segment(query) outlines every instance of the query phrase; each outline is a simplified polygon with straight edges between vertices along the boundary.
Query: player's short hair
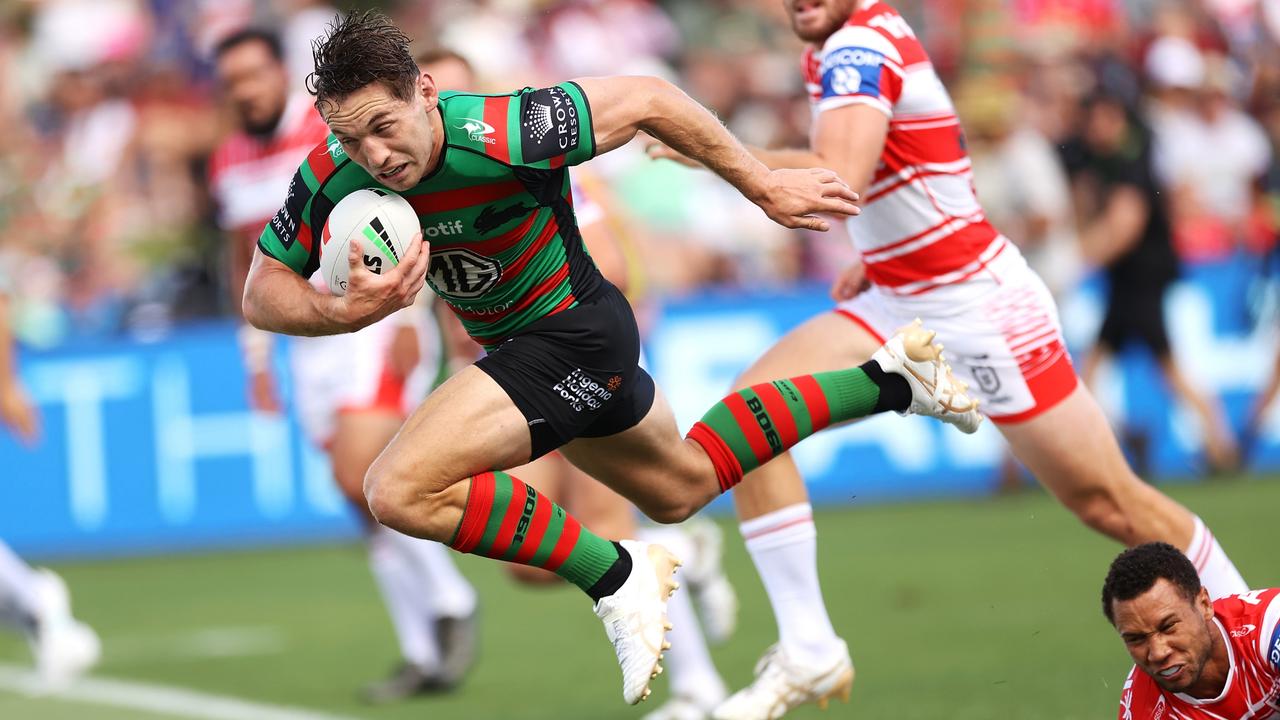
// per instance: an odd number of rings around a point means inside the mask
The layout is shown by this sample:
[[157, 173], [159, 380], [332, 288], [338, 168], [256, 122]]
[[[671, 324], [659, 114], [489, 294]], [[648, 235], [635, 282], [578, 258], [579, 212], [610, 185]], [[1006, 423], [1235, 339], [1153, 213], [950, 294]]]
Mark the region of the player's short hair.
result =
[[255, 27], [246, 27], [229, 34], [218, 42], [213, 50], [213, 56], [215, 60], [219, 59], [226, 53], [235, 48], [248, 43], [259, 42], [265, 46], [274, 60], [282, 62], [284, 57], [282, 41], [278, 34], [267, 29]]
[[383, 14], [374, 9], [337, 19], [329, 27], [326, 35], [311, 44], [315, 69], [307, 78], [307, 89], [316, 97], [315, 106], [320, 109], [372, 83], [382, 83], [398, 100], [407, 101], [412, 97], [419, 70], [409, 50], [410, 39]]
[[1104, 615], [1114, 625], [1113, 601], [1118, 600], [1130, 600], [1149, 591], [1161, 577], [1171, 582], [1188, 601], [1194, 601], [1201, 589], [1201, 583], [1194, 565], [1182, 552], [1170, 545], [1162, 542], [1151, 542], [1125, 550], [1112, 562], [1102, 589], [1102, 602]]

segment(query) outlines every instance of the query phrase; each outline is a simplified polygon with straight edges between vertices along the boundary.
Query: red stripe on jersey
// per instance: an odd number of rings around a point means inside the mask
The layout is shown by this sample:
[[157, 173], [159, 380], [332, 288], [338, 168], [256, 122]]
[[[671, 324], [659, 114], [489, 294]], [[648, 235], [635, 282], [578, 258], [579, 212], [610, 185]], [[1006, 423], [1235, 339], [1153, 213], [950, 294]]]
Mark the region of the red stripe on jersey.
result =
[[538, 499], [526, 536], [520, 549], [512, 559], [513, 563], [528, 564], [529, 560], [536, 554], [548, 528], [553, 505], [549, 498], [544, 495]]
[[432, 192], [404, 197], [419, 215], [452, 211], [508, 197], [524, 191], [524, 185], [517, 180], [481, 185], [458, 189]]
[[456, 536], [451, 546], [459, 552], [470, 553], [483, 536], [483, 532], [492, 508], [495, 490], [495, 475], [491, 472], [485, 472], [472, 477], [461, 523]]
[[865, 261], [867, 276], [874, 284], [889, 287], [897, 287], [913, 283], [927, 281], [957, 270], [977, 260], [999, 235], [985, 220], [971, 225], [911, 252], [881, 262]]
[[518, 521], [522, 514], [530, 490], [527, 485], [513, 478], [511, 498], [505, 512], [492, 546], [485, 552], [486, 556], [493, 558], [501, 558], [507, 551], [513, 539]]
[[322, 183], [334, 170], [336, 166], [333, 158], [328, 149], [327, 141], [322, 140], [315, 148], [308, 153], [307, 158], [307, 162], [318, 182]]
[[556, 544], [546, 562], [542, 567], [547, 570], [553, 572], [557, 570], [569, 556], [574, 548], [581, 532], [580, 524], [576, 519], [566, 514], [562, 532]]
[[810, 414], [812, 431], [816, 432], [830, 424], [830, 410], [823, 391], [815, 379], [810, 375], [804, 375], [791, 380], [803, 397]]
[[757, 461], [762, 464], [774, 456], [763, 431], [755, 417], [755, 413], [748, 407], [747, 402], [739, 393], [733, 393], [725, 398], [723, 402], [730, 411], [744, 436], [748, 442]]
[[493, 144], [485, 143], [485, 152], [488, 156], [493, 157], [504, 163], [511, 163], [511, 151], [509, 145], [508, 123], [510, 104], [513, 99], [511, 96], [487, 97], [484, 102], [483, 121], [494, 128], [494, 132], [489, 136], [495, 140]]
[[558, 224], [553, 220], [548, 222], [542, 231], [529, 246], [521, 253], [519, 257], [504, 269], [502, 279], [499, 286], [515, 279], [523, 270], [529, 262], [533, 258], [547, 246], [551, 239], [557, 236]]
[[[438, 241], [432, 243], [433, 250], [441, 250], [453, 248], [464, 248], [485, 256], [492, 257], [518, 244], [533, 226], [540, 213], [536, 211], [530, 213], [522, 223], [513, 229], [489, 239], [479, 242], [444, 243]], [[547, 225], [554, 230], [555, 223], [550, 221]]]
[[750, 387], [763, 402], [770, 419], [778, 433], [784, 447], [791, 447], [799, 441], [797, 428], [793, 414], [778, 388], [770, 382]]
[[939, 127], [914, 128], [910, 127], [893, 127], [887, 136], [882, 157], [885, 163], [896, 171], [909, 170], [918, 165], [949, 163], [965, 160], [968, 156], [963, 144], [959, 125], [947, 125]]
[[547, 316], [553, 315], [571, 307], [576, 302], [576, 298], [571, 290], [552, 310], [547, 313]]
[[[300, 225], [297, 237], [297, 241], [309, 252], [311, 252], [313, 243], [313, 231], [308, 221]], [[327, 222], [325, 228], [327, 230]]]

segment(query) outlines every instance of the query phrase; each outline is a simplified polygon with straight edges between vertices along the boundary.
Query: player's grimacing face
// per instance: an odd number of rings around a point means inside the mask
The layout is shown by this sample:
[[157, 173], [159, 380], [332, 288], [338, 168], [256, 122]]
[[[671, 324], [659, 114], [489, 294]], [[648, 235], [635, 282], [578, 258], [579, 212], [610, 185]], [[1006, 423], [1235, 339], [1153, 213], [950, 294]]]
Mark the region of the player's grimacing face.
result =
[[1187, 600], [1171, 582], [1161, 578], [1150, 590], [1130, 600], [1113, 600], [1115, 625], [1136, 665], [1150, 676], [1163, 689], [1174, 692], [1183, 692], [1199, 680], [1213, 650], [1211, 619], [1213, 615], [1212, 606], [1204, 590], [1193, 600]]
[[420, 75], [413, 94], [408, 101], [397, 98], [388, 87], [378, 82], [371, 83], [325, 107], [324, 118], [347, 155], [383, 185], [393, 190], [404, 191], [416, 185], [431, 169], [436, 156], [436, 132], [433, 128], [434, 112], [438, 98], [433, 84], [427, 76]]
[[783, 4], [796, 35], [807, 42], [821, 43], [847, 22], [856, 7], [857, 0], [783, 0]]
[[216, 61], [216, 74], [223, 91], [235, 111], [240, 124], [249, 132], [259, 134], [272, 132], [284, 110], [288, 96], [288, 76], [284, 64], [274, 56], [266, 44], [258, 41], [246, 41], [227, 49]]

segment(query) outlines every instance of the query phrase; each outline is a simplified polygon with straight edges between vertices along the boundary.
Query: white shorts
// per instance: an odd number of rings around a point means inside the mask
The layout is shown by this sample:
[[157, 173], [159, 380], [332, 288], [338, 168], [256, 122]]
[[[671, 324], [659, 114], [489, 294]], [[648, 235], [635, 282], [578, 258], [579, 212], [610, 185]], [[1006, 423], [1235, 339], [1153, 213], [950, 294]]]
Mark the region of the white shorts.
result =
[[918, 300], [892, 294], [874, 286], [851, 300], [840, 303], [835, 310], [872, 333], [881, 343], [897, 329], [919, 317], [927, 328], [935, 331], [956, 376], [970, 385], [970, 393], [981, 401], [980, 410], [997, 424], [1027, 421], [1057, 404], [1072, 392], [1079, 382], [1064, 343], [1055, 303], [1044, 283], [1014, 251], [983, 276], [934, 292]]
[[419, 312], [424, 318], [417, 324], [421, 361], [415, 370], [404, 379], [389, 371], [388, 356], [396, 331], [402, 324], [395, 315], [353, 333], [319, 337], [291, 337], [290, 358], [293, 387], [293, 402], [300, 421], [309, 438], [319, 447], [329, 447], [340, 413], [382, 411], [404, 419], [429, 392], [441, 366], [439, 333], [431, 313]]

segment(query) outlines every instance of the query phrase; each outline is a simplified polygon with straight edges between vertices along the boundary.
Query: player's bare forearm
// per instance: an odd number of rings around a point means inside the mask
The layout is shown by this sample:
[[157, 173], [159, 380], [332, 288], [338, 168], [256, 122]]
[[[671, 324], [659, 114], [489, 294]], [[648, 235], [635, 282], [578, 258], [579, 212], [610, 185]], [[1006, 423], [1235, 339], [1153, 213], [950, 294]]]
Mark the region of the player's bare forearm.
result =
[[591, 103], [597, 153], [606, 152], [629, 142], [641, 129], [676, 151], [702, 164], [730, 183], [745, 197], [761, 208], [772, 220], [785, 227], [824, 231], [830, 228], [824, 214], [849, 216], [858, 214], [857, 196], [833, 171], [817, 168], [771, 170], [757, 159], [708, 111], [671, 84], [656, 78], [634, 77], [615, 77], [577, 80]]
[[610, 77], [576, 79], [590, 102], [598, 154], [626, 145], [641, 129], [677, 151], [699, 162], [728, 181], [745, 196], [753, 200], [763, 195], [769, 169], [728, 131], [713, 114], [674, 85], [655, 77]]
[[292, 335], [311, 336], [329, 335], [352, 331], [357, 328], [343, 317], [340, 298], [320, 293], [304, 279], [279, 262], [262, 254], [260, 250], [255, 253], [245, 284], [242, 306], [243, 315], [248, 322], [259, 329]]

